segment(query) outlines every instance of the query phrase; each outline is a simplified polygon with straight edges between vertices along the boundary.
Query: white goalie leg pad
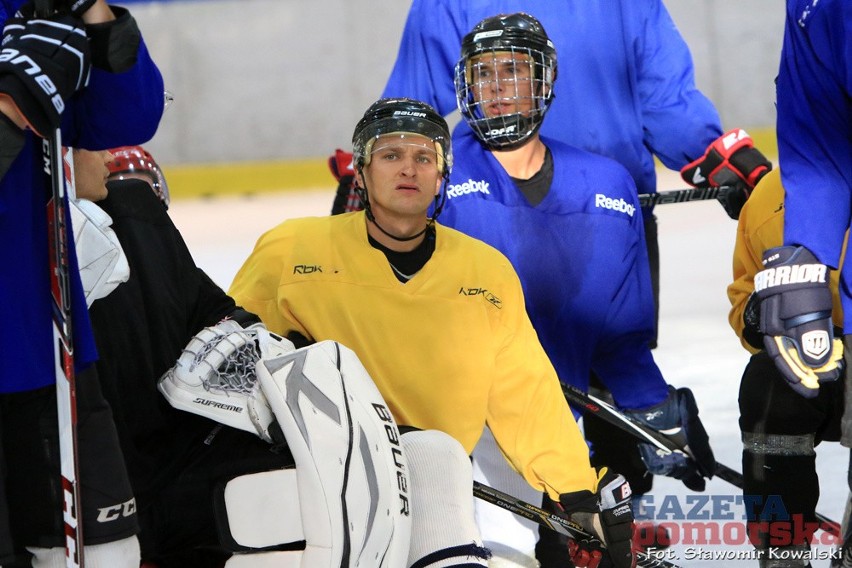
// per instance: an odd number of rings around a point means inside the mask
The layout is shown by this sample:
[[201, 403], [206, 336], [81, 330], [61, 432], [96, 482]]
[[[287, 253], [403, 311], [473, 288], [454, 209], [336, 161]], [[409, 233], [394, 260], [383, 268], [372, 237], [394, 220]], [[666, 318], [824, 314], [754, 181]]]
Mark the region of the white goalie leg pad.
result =
[[412, 537], [407, 566], [421, 568], [444, 568], [461, 565], [486, 567], [490, 552], [483, 545], [475, 522], [472, 488], [473, 481], [470, 460], [460, 443], [446, 433], [435, 430], [406, 432], [402, 437], [402, 445], [409, 463], [412, 518]]
[[[490, 568], [538, 568], [539, 564], [535, 557], [535, 547], [538, 540], [538, 524], [481, 499], [475, 499], [476, 521], [484, 543], [492, 552], [493, 556], [489, 564]], [[543, 493], [531, 487], [519, 473], [513, 469], [501, 452], [490, 430], [487, 426], [472, 453], [473, 479], [494, 488], [514, 496], [524, 501], [538, 506], [542, 502]]]
[[399, 440], [398, 429], [380, 393], [354, 353], [336, 342], [324, 341], [282, 356], [260, 361], [257, 366], [258, 379], [285, 437], [296, 464], [299, 499], [306, 545], [301, 564], [303, 568], [325, 568], [356, 567], [396, 568], [403, 566], [408, 555], [410, 528], [408, 485], [408, 468]]
[[224, 501], [228, 528], [232, 539], [241, 546], [252, 548], [262, 548], [305, 540], [301, 521], [296, 469], [290, 468], [242, 475], [228, 481], [224, 490]]
[[[115, 541], [96, 545], [86, 545], [84, 549], [85, 565], [90, 568], [138, 568], [141, 560], [140, 547], [136, 535]], [[66, 568], [67, 564], [65, 547], [44, 548], [26, 547], [33, 556], [31, 563], [34, 568]]]
[[302, 551], [275, 551], [271, 552], [251, 553], [238, 553], [231, 556], [224, 565], [224, 568], [301, 568]]

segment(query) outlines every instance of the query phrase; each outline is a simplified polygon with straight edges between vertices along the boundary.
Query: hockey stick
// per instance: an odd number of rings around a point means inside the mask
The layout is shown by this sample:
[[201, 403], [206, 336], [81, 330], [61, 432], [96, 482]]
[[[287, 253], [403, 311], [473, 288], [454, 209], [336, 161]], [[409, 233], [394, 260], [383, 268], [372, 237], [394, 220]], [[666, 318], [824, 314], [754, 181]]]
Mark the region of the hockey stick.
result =
[[641, 207], [649, 207], [658, 205], [708, 200], [723, 197], [738, 188], [731, 186], [717, 186], [719, 187], [699, 188], [687, 188], [664, 191], [652, 193], [639, 194], [639, 203]]
[[[51, 186], [51, 199], [48, 204], [47, 213], [49, 235], [53, 326], [55, 352], [57, 417], [59, 430], [60, 466], [63, 500], [63, 520], [65, 537], [66, 567], [75, 568], [84, 566], [83, 555], [82, 522], [80, 515], [79, 471], [77, 439], [76, 388], [74, 365], [69, 257], [67, 217], [67, 200], [62, 152], [61, 132], [58, 126], [42, 143], [44, 173]], [[53, 0], [35, 0], [35, 11], [38, 16], [45, 17], [53, 15]]]
[[[557, 512], [549, 512], [496, 489], [474, 481], [473, 486], [473, 492], [474, 496], [541, 525], [579, 542], [586, 542], [605, 550], [605, 545], [597, 538], [565, 515]], [[642, 551], [636, 553], [638, 567], [657, 568], [678, 568], [676, 565], [657, 557], [650, 553]]]
[[[680, 452], [690, 456], [688, 447], [680, 447], [670, 438], [623, 413], [606, 402], [573, 386], [562, 383], [562, 389], [567, 401], [583, 411], [587, 411], [632, 435], [642, 441], [653, 445], [660, 451], [665, 453]], [[744, 487], [743, 475], [735, 470], [717, 461], [714, 475], [740, 489]], [[820, 524], [820, 529], [839, 538], [841, 535], [840, 524], [833, 520], [817, 512], [816, 517]]]

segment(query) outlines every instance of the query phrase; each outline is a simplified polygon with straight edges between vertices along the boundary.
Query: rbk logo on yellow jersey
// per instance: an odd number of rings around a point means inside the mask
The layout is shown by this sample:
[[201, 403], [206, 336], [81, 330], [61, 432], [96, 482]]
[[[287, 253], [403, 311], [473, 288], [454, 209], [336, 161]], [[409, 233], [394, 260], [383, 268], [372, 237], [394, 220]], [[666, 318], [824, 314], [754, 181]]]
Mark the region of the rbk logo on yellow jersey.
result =
[[293, 266], [293, 274], [302, 274], [323, 273], [321, 265], [311, 265], [299, 264]]
[[469, 288], [461, 287], [459, 291], [459, 295], [474, 296], [482, 295], [484, 299], [497, 308], [502, 309], [502, 301], [492, 293], [484, 288], [473, 287]]

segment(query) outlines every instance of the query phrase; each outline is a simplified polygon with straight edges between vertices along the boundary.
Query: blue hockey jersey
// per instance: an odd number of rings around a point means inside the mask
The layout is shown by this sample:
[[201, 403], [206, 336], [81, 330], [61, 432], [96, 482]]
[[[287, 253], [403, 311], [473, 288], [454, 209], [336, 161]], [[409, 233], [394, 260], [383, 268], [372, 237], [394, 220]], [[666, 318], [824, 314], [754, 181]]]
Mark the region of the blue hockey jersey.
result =
[[[847, 0], [788, 0], [785, 33], [777, 85], [777, 131], [782, 180], [785, 190], [785, 244], [806, 246], [822, 262], [836, 268], [839, 263], [845, 234], [852, 218], [852, 3]], [[841, 287], [846, 333], [852, 332], [852, 272], [845, 269], [841, 276], [844, 283]]]
[[[43, 387], [56, 382], [53, 353], [48, 236], [46, 206], [51, 193], [42, 173], [41, 140], [27, 130], [25, 146], [0, 182], [0, 300], [0, 347], [0, 393], [16, 392]], [[93, 150], [147, 142], [156, 131], [164, 106], [163, 80], [143, 41], [139, 46], [135, 65], [123, 73], [112, 73], [92, 67], [89, 86], [69, 100], [62, 117], [63, 144]], [[97, 357], [79, 276], [69, 219], [67, 223], [72, 294], [72, 315], [75, 344], [75, 362], [79, 369]], [[0, 4], [0, 21], [5, 22], [23, 2], [2, 0]]]
[[627, 168], [641, 194], [657, 191], [653, 155], [657, 155], [666, 167], [677, 170], [702, 155], [709, 144], [722, 134], [719, 116], [712, 103], [695, 87], [693, 62], [687, 46], [660, 0], [413, 0], [405, 26], [395, 64], [382, 96], [407, 96], [429, 103], [445, 116], [456, 108], [453, 69], [460, 56], [462, 38], [482, 19], [502, 13], [527, 12], [540, 20], [557, 49], [558, 67], [555, 98], [540, 132], [548, 137], [615, 159]]
[[654, 309], [642, 220], [633, 181], [623, 167], [609, 159], [542, 137], [553, 155], [554, 177], [550, 191], [539, 205], [532, 207], [491, 153], [484, 148], [464, 124], [452, 135], [455, 161], [440, 222], [491, 244], [510, 259], [522, 282], [528, 314], [562, 382], [587, 390], [592, 369], [611, 391], [619, 407], [640, 409], [662, 401], [667, 395], [666, 384], [648, 346], [654, 330]]

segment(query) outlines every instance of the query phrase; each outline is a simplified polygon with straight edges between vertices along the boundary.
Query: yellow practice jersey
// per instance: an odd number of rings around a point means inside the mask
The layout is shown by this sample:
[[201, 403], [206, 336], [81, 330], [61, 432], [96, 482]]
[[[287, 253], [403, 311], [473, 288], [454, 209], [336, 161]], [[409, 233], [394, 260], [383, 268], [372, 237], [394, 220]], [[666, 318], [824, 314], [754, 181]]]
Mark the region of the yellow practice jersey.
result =
[[588, 448], [566, 403], [554, 371], [527, 316], [520, 282], [509, 261], [496, 249], [452, 229], [436, 224], [436, 245], [432, 257], [418, 273], [405, 284], [398, 281], [383, 253], [369, 245], [364, 211], [335, 216], [288, 220], [263, 235], [233, 281], [230, 293], [241, 306], [259, 316], [272, 331], [285, 335], [293, 330], [314, 341], [333, 339], [354, 350], [372, 377], [400, 425], [441, 430], [455, 437], [470, 454], [487, 421], [506, 457], [533, 487], [546, 491], [556, 499], [560, 493], [595, 488], [596, 474], [589, 464]]
[[[784, 191], [781, 181], [780, 170], [776, 168], [765, 175], [755, 188], [741, 211], [736, 238], [733, 262], [733, 274], [734, 280], [728, 287], [727, 291], [732, 307], [729, 313], [729, 323], [738, 335], [743, 346], [752, 354], [758, 351], [743, 338], [743, 313], [750, 294], [754, 291], [754, 275], [763, 269], [762, 260], [763, 252], [767, 249], [783, 245]], [[839, 271], [831, 271], [830, 282], [834, 298], [833, 321], [836, 326], [841, 327], [843, 322], [842, 310], [838, 292]], [[845, 245], [841, 258], [841, 266], [845, 255]]]

